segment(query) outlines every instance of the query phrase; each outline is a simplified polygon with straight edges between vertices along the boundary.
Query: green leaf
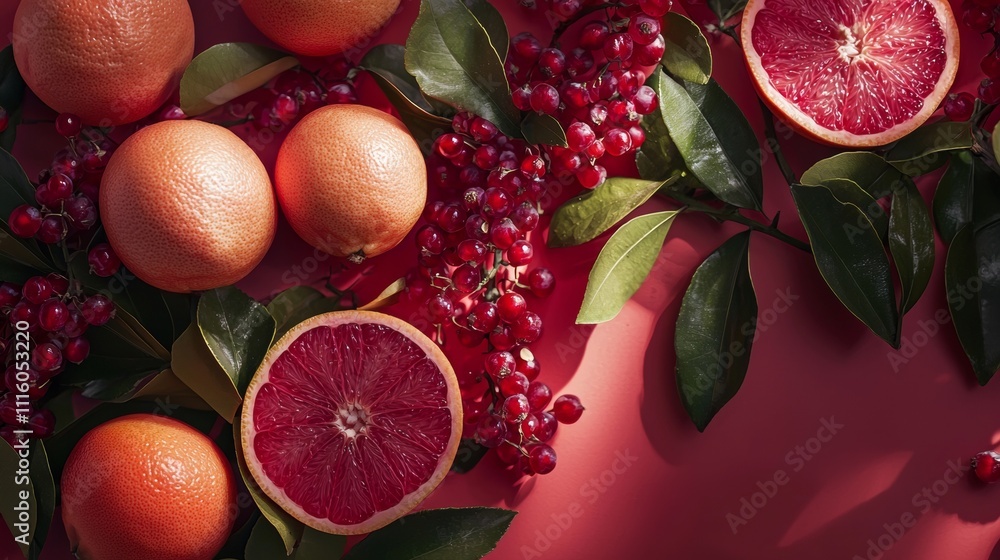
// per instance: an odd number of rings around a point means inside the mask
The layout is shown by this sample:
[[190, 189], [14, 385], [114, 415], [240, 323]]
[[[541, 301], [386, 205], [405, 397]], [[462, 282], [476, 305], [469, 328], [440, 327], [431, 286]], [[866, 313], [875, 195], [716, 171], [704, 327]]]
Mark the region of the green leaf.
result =
[[604, 184], [571, 199], [558, 208], [553, 216], [549, 232], [548, 245], [552, 247], [567, 247], [583, 244], [598, 237], [647, 201], [661, 188], [668, 185], [670, 181], [646, 181], [630, 178], [616, 177], [607, 179]]
[[871, 152], [845, 152], [820, 161], [815, 164], [802, 175], [800, 182], [804, 185], [819, 186], [824, 185], [826, 181], [833, 179], [847, 179], [854, 182], [874, 198], [879, 199], [889, 195], [903, 179], [904, 175], [880, 156]]
[[197, 325], [208, 347], [215, 359], [231, 379], [241, 396], [271, 344], [276, 331], [276, 323], [265, 307], [235, 287], [225, 287], [203, 293], [200, 298], [197, 311]]
[[934, 232], [929, 210], [915, 184], [910, 180], [893, 194], [890, 216], [889, 233], [889, 248], [901, 281], [900, 318], [915, 305], [927, 287], [934, 269], [935, 256]]
[[879, 336], [895, 347], [899, 344], [898, 316], [889, 259], [874, 227], [869, 220], [864, 228], [855, 227], [867, 221], [864, 212], [856, 206], [839, 201], [827, 187], [793, 185], [791, 190], [801, 219], [810, 240], [819, 271], [834, 293], [847, 309]]
[[660, 100], [658, 112], [651, 118], [662, 118], [676, 146], [687, 166], [699, 181], [720, 200], [741, 208], [762, 209], [763, 183], [760, 146], [749, 124], [739, 108], [713, 79], [706, 86], [689, 82], [681, 84], [662, 74], [658, 69], [657, 90]]
[[[7, 441], [0, 441], [0, 471], [10, 478], [0, 485], [0, 503], [5, 504], [0, 512], [25, 558], [29, 558], [30, 551], [34, 546], [33, 537], [38, 521], [38, 505], [31, 478], [27, 475], [16, 474], [19, 469], [19, 451], [30, 453], [29, 440], [25, 439], [19, 443], [19, 450], [15, 450]], [[24, 511], [23, 517], [19, 517]]]
[[557, 119], [550, 115], [530, 111], [521, 123], [521, 130], [526, 141], [531, 144], [557, 146], [564, 147], [568, 146], [565, 132]]
[[451, 129], [451, 120], [442, 116], [453, 112], [446, 104], [429, 100], [423, 96], [416, 81], [405, 69], [403, 63], [404, 49], [402, 45], [383, 44], [373, 47], [361, 61], [360, 66], [371, 74], [376, 83], [399, 113], [401, 120], [417, 141], [425, 155], [429, 154], [435, 138], [441, 134]]
[[298, 65], [298, 60], [289, 54], [270, 48], [249, 43], [223, 43], [212, 46], [194, 58], [185, 71], [180, 82], [180, 106], [187, 116], [195, 116], [205, 113], [265, 84], [278, 75]]
[[481, 116], [494, 123], [505, 135], [520, 138], [520, 113], [513, 104], [503, 62], [491, 42], [487, 32], [474, 15], [463, 3], [449, 0], [422, 0], [418, 16], [412, 27], [406, 44], [405, 67], [416, 79], [425, 94]]
[[886, 154], [885, 159], [906, 174], [912, 176], [919, 176], [930, 172], [944, 164], [947, 160], [948, 152], [970, 148], [975, 144], [970, 122], [939, 121], [923, 125], [893, 145]]
[[603, 322], [613, 319], [641, 285], [653, 267], [659, 255], [668, 232], [678, 212], [666, 211], [641, 216], [626, 223], [611, 237], [599, 255], [590, 273], [584, 299], [576, 321], [580, 324], [590, 324]]
[[215, 358], [196, 325], [191, 325], [175, 342], [171, 350], [170, 369], [178, 379], [228, 422], [233, 422], [241, 405], [243, 392], [239, 390], [234, 381]]
[[948, 167], [938, 183], [934, 196], [933, 205], [936, 225], [939, 232], [946, 243], [950, 243], [961, 229], [973, 221], [973, 195], [976, 184], [987, 185], [992, 174], [970, 151], [964, 150], [952, 154]]
[[996, 222], [977, 231], [971, 223], [961, 228], [949, 247], [945, 268], [945, 280], [950, 311], [961, 344], [972, 365], [979, 384], [984, 386], [1000, 368], [1000, 315], [995, 311], [1000, 302], [1000, 277], [997, 273], [997, 256], [1000, 252], [1000, 222]]
[[36, 510], [35, 525], [30, 560], [37, 560], [45, 544], [56, 505], [56, 487], [48, 460], [48, 456], [43, 442], [37, 439], [32, 445], [30, 464], [30, 477], [35, 499]]
[[260, 518], [254, 526], [246, 546], [245, 555], [245, 560], [278, 560], [282, 558], [292, 558], [296, 556], [287, 554], [280, 535], [272, 524], [266, 518]]
[[478, 560], [493, 550], [508, 528], [517, 512], [494, 508], [477, 507], [473, 508], [452, 508], [421, 511], [404, 517], [373, 533], [353, 547], [342, 559], [349, 560]]
[[683, 299], [676, 326], [675, 345], [677, 360], [677, 385], [686, 410], [700, 432], [704, 430], [711, 420], [737, 393], [747, 373], [756, 326], [757, 300], [749, 269], [749, 252], [750, 230], [731, 238], [710, 255], [697, 269]]
[[708, 0], [708, 4], [710, 8], [716, 15], [719, 19], [719, 23], [724, 23], [741, 12], [747, 4], [747, 0]]
[[685, 16], [677, 12], [668, 12], [664, 18], [664, 28], [663, 33], [666, 43], [666, 47], [662, 60], [663, 65], [672, 75], [687, 81], [704, 85], [708, 83], [712, 73], [713, 62], [711, 50], [707, 39], [698, 25]]
[[275, 341], [279, 339], [292, 328], [308, 318], [324, 313], [343, 309], [338, 298], [331, 298], [314, 288], [306, 286], [296, 286], [279, 293], [267, 306], [267, 310], [272, 316], [276, 323]]
[[509, 47], [509, 35], [507, 27], [502, 15], [488, 0], [464, 0], [465, 4], [486, 31], [489, 37], [491, 44], [503, 62], [506, 61], [507, 54]]
[[85, 386], [91, 382], [102, 380], [106, 383], [148, 375], [162, 370], [168, 366], [169, 355], [165, 357], [149, 346], [122, 318], [127, 314], [119, 308], [111, 320], [103, 326], [89, 329], [86, 334], [91, 346], [87, 360], [78, 365], [72, 365], [60, 375], [59, 382], [68, 385]]
[[[664, 181], [675, 171], [685, 169], [683, 159], [672, 139], [662, 118], [655, 116], [642, 119], [641, 125], [646, 135], [646, 139], [636, 153], [636, 163], [640, 178], [655, 181]], [[663, 74], [657, 72], [650, 77], [646, 84], [656, 90], [659, 79], [666, 79]]]
[[460, 444], [454, 461], [451, 468], [452, 472], [464, 474], [472, 470], [488, 452], [489, 448], [481, 445], [471, 438], [463, 438]]
[[0, 133], [0, 148], [8, 151], [12, 149], [16, 135], [16, 129], [21, 120], [22, 112], [22, 103], [26, 89], [25, 83], [14, 61], [12, 44], [0, 51], [0, 106], [8, 113], [9, 121], [6, 130]]
[[845, 227], [866, 228], [869, 224], [873, 226], [883, 244], [888, 242], [889, 227], [890, 223], [888, 215], [875, 198], [850, 179], [825, 179], [820, 186], [827, 187], [839, 202], [852, 204], [862, 210], [864, 217], [859, 219], [857, 224], [845, 224]]
[[286, 512], [269, 498], [263, 491], [250, 472], [246, 463], [241, 433], [241, 418], [237, 416], [233, 424], [233, 432], [235, 443], [235, 454], [240, 474], [248, 491], [264, 517], [277, 531], [285, 547], [286, 554], [291, 555], [296, 544], [303, 537], [304, 525]]
[[35, 204], [34, 195], [35, 190], [18, 161], [6, 150], [0, 149], [0, 248], [5, 256], [17, 262], [37, 268], [41, 271], [48, 272], [55, 270], [52, 260], [36, 241], [16, 237], [11, 234], [7, 222], [12, 211], [23, 204]]
[[339, 559], [343, 555], [347, 542], [347, 537], [342, 535], [328, 534], [306, 527], [303, 533], [301, 541], [293, 556], [294, 560], [320, 560]]
[[992, 144], [993, 148], [994, 156], [997, 161], [1000, 161], [1000, 135], [995, 130], [992, 136]]

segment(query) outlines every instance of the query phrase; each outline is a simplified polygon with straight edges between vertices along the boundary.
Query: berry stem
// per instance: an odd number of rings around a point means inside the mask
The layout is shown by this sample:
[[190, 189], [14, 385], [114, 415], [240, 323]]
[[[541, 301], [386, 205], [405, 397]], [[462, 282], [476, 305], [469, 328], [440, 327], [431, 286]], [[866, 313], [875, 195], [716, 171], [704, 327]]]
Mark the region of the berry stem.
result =
[[686, 205], [688, 210], [712, 216], [721, 220], [742, 224], [753, 230], [770, 236], [807, 253], [812, 253], [811, 248], [808, 244], [783, 232], [775, 226], [767, 225], [744, 216], [737, 210], [731, 207], [717, 208], [703, 203], [695, 199], [676, 192], [670, 192], [667, 196]]

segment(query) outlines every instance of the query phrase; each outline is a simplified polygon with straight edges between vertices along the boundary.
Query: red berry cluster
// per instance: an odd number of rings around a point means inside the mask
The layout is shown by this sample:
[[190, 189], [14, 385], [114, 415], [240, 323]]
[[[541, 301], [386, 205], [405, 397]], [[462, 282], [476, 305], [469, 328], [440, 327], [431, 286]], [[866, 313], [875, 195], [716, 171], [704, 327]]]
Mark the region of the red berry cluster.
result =
[[[55, 121], [56, 131], [67, 139], [67, 146], [56, 154], [50, 167], [40, 173], [34, 195], [35, 203], [22, 205], [11, 211], [8, 223], [13, 234], [23, 238], [33, 238], [47, 245], [65, 245], [70, 251], [88, 246], [98, 225], [99, 186], [105, 165], [110, 155], [113, 143], [94, 129], [84, 129], [77, 116], [69, 114], [60, 114]], [[93, 273], [103, 277], [113, 276], [121, 266], [120, 261], [108, 244], [94, 245], [88, 256]]]
[[246, 114], [240, 114], [232, 104], [229, 109], [237, 116], [248, 118], [255, 130], [269, 129], [275, 132], [288, 128], [311, 111], [327, 105], [356, 103], [358, 99], [356, 90], [350, 77], [354, 71], [350, 62], [342, 57], [336, 57], [316, 73], [300, 67], [282, 73], [267, 87], [260, 88], [250, 93], [242, 99], [249, 110]]
[[[548, 147], [552, 171], [558, 176], [574, 176], [585, 188], [593, 188], [605, 182], [607, 172], [601, 158], [626, 156], [638, 150], [645, 140], [645, 133], [641, 125], [642, 117], [653, 112], [658, 102], [655, 91], [644, 84], [647, 76], [641, 68], [659, 64], [665, 49], [661, 18], [671, 7], [671, 0], [633, 1], [605, 9], [603, 19], [589, 23], [582, 29], [577, 46], [571, 49], [547, 48], [531, 33], [522, 33], [512, 38], [506, 64], [514, 103], [519, 109], [551, 115], [558, 119], [566, 132], [568, 147]], [[567, 19], [579, 13], [585, 3], [575, 0], [560, 2], [551, 2], [551, 8], [560, 18]]]
[[[0, 436], [13, 445], [15, 441], [14, 430], [31, 430], [33, 438], [43, 438], [51, 435], [54, 427], [54, 417], [51, 410], [36, 408], [37, 401], [46, 395], [52, 384], [52, 379], [64, 369], [67, 363], [79, 364], [86, 359], [90, 351], [90, 344], [85, 335], [88, 327], [104, 325], [114, 316], [115, 306], [108, 297], [99, 294], [86, 297], [64, 277], [52, 274], [44, 277], [32, 277], [22, 285], [6, 282], [0, 284], [0, 363], [5, 367], [3, 396], [0, 396]], [[23, 409], [27, 407], [17, 399], [17, 394], [27, 394], [31, 402], [25, 415]]]
[[[1000, 0], [964, 0], [962, 7], [962, 16], [964, 24], [977, 32], [991, 34], [994, 39], [994, 49], [981, 60], [980, 66], [985, 77], [981, 82], [977, 92], [978, 98], [986, 105], [1000, 104]], [[976, 97], [967, 92], [950, 93], [943, 103], [944, 114], [952, 121], [968, 121], [974, 115]]]

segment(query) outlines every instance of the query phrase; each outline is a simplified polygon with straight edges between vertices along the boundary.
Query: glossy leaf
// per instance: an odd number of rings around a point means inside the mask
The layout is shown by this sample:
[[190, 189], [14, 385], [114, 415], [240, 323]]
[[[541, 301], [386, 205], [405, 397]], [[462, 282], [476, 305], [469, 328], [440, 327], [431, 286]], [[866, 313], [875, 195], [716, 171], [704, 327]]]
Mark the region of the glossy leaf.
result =
[[303, 321], [314, 316], [324, 313], [344, 309], [338, 299], [327, 296], [322, 292], [309, 286], [296, 286], [279, 293], [267, 306], [267, 310], [272, 316], [276, 323], [275, 342], [279, 339], [289, 330]]
[[719, 18], [719, 22], [724, 23], [741, 12], [747, 4], [747, 0], [708, 0], [708, 5], [713, 12]]
[[279, 560], [283, 558], [295, 558], [296, 555], [287, 555], [283, 542], [277, 530], [267, 519], [262, 517], [255, 523], [246, 546], [244, 560]]
[[0, 132], [0, 148], [9, 152], [12, 148], [15, 140], [17, 127], [20, 122], [22, 114], [22, 103], [26, 89], [25, 83], [14, 61], [12, 44], [0, 51], [0, 105], [8, 114], [9, 120], [6, 130]]
[[361, 61], [360, 66], [370, 73], [379, 87], [399, 113], [401, 120], [417, 141], [425, 155], [430, 153], [434, 138], [451, 129], [451, 120], [445, 117], [453, 112], [446, 104], [424, 98], [415, 79], [403, 68], [404, 49], [402, 45], [383, 44], [373, 47]]
[[460, 444], [454, 461], [451, 468], [452, 472], [463, 474], [472, 470], [488, 452], [489, 448], [481, 445], [471, 438], [463, 438]]
[[590, 273], [584, 299], [576, 322], [582, 324], [600, 323], [613, 319], [641, 285], [653, 267], [660, 253], [667, 234], [678, 212], [666, 211], [641, 216], [626, 223], [614, 233], [600, 253]]
[[1000, 253], [1000, 222], [995, 222], [976, 231], [974, 224], [968, 224], [961, 228], [950, 244], [945, 267], [945, 279], [949, 307], [959, 340], [972, 365], [979, 384], [984, 386], [1000, 368], [1000, 316], [996, 310], [1000, 302], [1000, 276], [997, 272], [997, 257]]
[[889, 223], [889, 216], [881, 206], [878, 201], [856, 183], [848, 179], [825, 179], [821, 185], [829, 189], [840, 202], [852, 204], [862, 210], [864, 218], [853, 224], [844, 224], [844, 228], [867, 228], [869, 224], [873, 226], [883, 244], [888, 243]]
[[422, 0], [418, 17], [412, 27], [406, 44], [405, 67], [416, 79], [425, 94], [481, 116], [494, 123], [505, 135], [520, 138], [520, 113], [513, 104], [503, 62], [491, 43], [489, 35], [473, 14], [463, 3], [450, 0]]
[[286, 512], [265, 494], [248, 469], [243, 448], [241, 433], [242, 420], [238, 415], [233, 424], [233, 434], [235, 442], [235, 454], [238, 468], [247, 489], [264, 518], [276, 529], [284, 545], [286, 554], [291, 555], [296, 544], [302, 537], [305, 526]]
[[558, 120], [553, 116], [532, 111], [528, 113], [521, 124], [521, 128], [523, 136], [528, 143], [533, 144], [567, 147], [567, 141], [566, 134]]
[[493, 550], [508, 528], [517, 512], [494, 508], [477, 507], [426, 510], [408, 515], [373, 533], [357, 544], [344, 556], [344, 560], [478, 560]]
[[893, 145], [886, 154], [885, 159], [906, 174], [912, 176], [919, 176], [930, 172], [947, 162], [947, 153], [952, 151], [971, 148], [974, 143], [970, 122], [939, 121], [923, 125]]
[[852, 204], [840, 202], [827, 187], [792, 185], [792, 192], [800, 217], [810, 240], [815, 260], [821, 275], [846, 308], [882, 338], [895, 347], [899, 345], [898, 315], [889, 259], [874, 227], [869, 221], [866, 227], [843, 227], [849, 225], [865, 224], [867, 219], [862, 210]]
[[548, 242], [549, 247], [568, 247], [582, 244], [598, 237], [647, 201], [660, 189], [670, 183], [661, 181], [646, 181], [628, 178], [617, 177], [608, 179], [605, 183], [595, 189], [588, 191], [565, 202], [554, 214], [550, 226]]
[[685, 408], [699, 431], [703, 431], [711, 420], [737, 393], [747, 373], [756, 326], [757, 300], [749, 269], [749, 251], [750, 231], [732, 237], [710, 255], [697, 269], [682, 302], [677, 321], [674, 341], [677, 359], [677, 385]]
[[197, 324], [202, 336], [215, 359], [234, 383], [241, 396], [249, 381], [269, 348], [275, 334], [276, 323], [265, 307], [235, 287], [225, 287], [205, 292], [200, 297], [197, 310]]
[[973, 192], [976, 184], [988, 184], [991, 175], [986, 167], [969, 151], [959, 151], [952, 155], [947, 169], [940, 179], [935, 192], [933, 203], [936, 227], [945, 242], [950, 243], [961, 229], [973, 221]]
[[803, 173], [800, 182], [804, 185], [819, 186], [832, 179], [847, 179], [854, 182], [874, 198], [879, 199], [889, 195], [904, 176], [900, 171], [887, 162], [883, 157], [871, 152], [845, 152], [820, 161]]
[[662, 60], [663, 67], [673, 75], [684, 80], [700, 84], [707, 84], [712, 73], [713, 62], [711, 50], [707, 39], [698, 25], [688, 18], [680, 13], [671, 11], [664, 16], [663, 31], [666, 47]]
[[506, 61], [510, 38], [506, 24], [500, 12], [487, 0], [464, 0], [465, 4], [486, 31], [488, 35], [492, 46], [502, 61]]
[[763, 194], [763, 183], [760, 146], [749, 124], [739, 108], [713, 79], [706, 86], [689, 82], [681, 84], [665, 76], [658, 70], [659, 77], [656, 82], [660, 102], [658, 111], [647, 118], [662, 118], [676, 146], [687, 166], [700, 182], [719, 199], [742, 208], [761, 209]]
[[935, 254], [934, 231], [930, 216], [930, 212], [919, 191], [913, 181], [908, 181], [905, 186], [898, 189], [893, 195], [890, 214], [889, 235], [889, 248], [901, 281], [900, 318], [914, 306], [925, 291], [934, 270]]
[[118, 314], [102, 327], [89, 329], [86, 334], [91, 346], [87, 360], [78, 365], [72, 365], [60, 374], [59, 382], [66, 385], [84, 386], [99, 379], [106, 383], [113, 383], [125, 379], [145, 376], [163, 370], [168, 366], [169, 360], [148, 346], [124, 321], [123, 312]]
[[196, 325], [192, 325], [175, 342], [171, 351], [170, 369], [176, 377], [221, 416], [229, 422], [233, 422], [242, 401], [242, 392], [216, 359]]
[[195, 57], [184, 72], [180, 84], [180, 106], [186, 115], [195, 116], [205, 113], [265, 84], [278, 75], [298, 65], [298, 59], [288, 54], [268, 47], [247, 43], [223, 43], [212, 46]]
[[[646, 139], [636, 152], [636, 165], [641, 178], [653, 181], [664, 181], [676, 170], [685, 169], [683, 159], [672, 139], [662, 118], [656, 115], [642, 119], [641, 125], [646, 135]], [[667, 79], [662, 73], [656, 72], [647, 80], [647, 84], [656, 91], [659, 79]]]

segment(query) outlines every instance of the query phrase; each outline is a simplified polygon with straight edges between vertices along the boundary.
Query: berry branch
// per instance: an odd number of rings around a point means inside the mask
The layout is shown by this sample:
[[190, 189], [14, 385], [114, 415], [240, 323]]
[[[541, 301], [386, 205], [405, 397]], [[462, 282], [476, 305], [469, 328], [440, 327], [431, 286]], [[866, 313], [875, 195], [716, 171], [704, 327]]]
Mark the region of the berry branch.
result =
[[720, 220], [733, 222], [746, 226], [752, 230], [768, 235], [798, 249], [811, 254], [812, 252], [810, 245], [783, 232], [776, 227], [777, 215], [772, 225], [766, 225], [742, 215], [737, 209], [729, 207], [719, 208], [706, 204], [696, 199], [677, 192], [670, 192], [665, 195], [685, 205], [688, 210], [711, 216]]

